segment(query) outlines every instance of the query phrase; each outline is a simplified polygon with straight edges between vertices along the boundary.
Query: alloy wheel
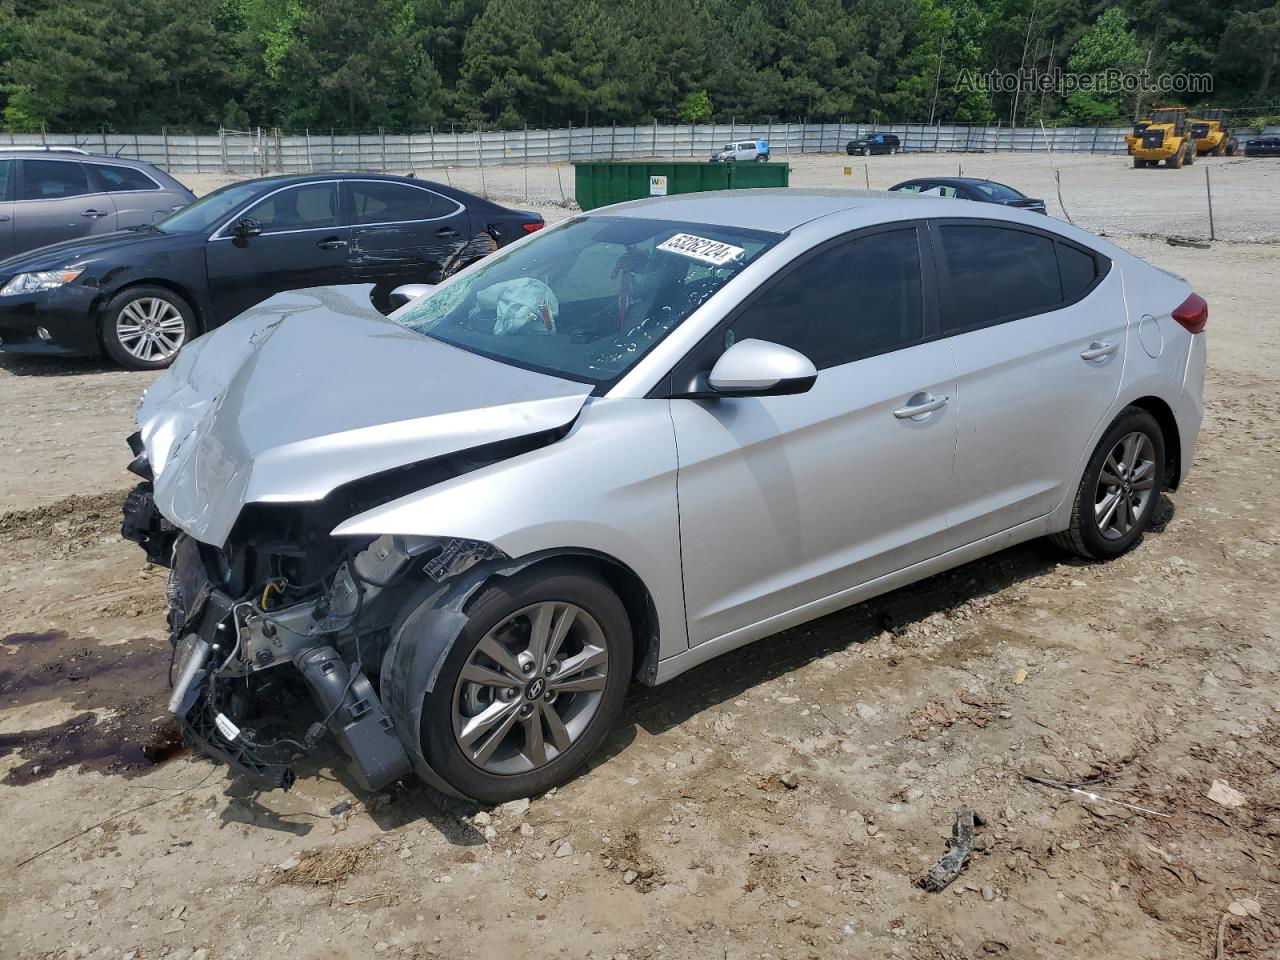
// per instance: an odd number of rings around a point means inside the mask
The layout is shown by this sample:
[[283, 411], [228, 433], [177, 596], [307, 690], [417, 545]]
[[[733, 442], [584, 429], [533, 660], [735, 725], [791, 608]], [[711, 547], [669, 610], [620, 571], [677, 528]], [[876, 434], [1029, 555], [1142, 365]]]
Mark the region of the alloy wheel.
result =
[[609, 659], [603, 629], [585, 609], [566, 602], [545, 601], [520, 609], [489, 630], [471, 652], [455, 686], [452, 715], [454, 737], [464, 756], [487, 773], [505, 775], [524, 774], [548, 764], [563, 754], [583, 735], [600, 707], [608, 677]]
[[1094, 514], [1099, 533], [1106, 539], [1117, 540], [1127, 536], [1144, 514], [1153, 495], [1156, 469], [1154, 444], [1146, 433], [1135, 431], [1124, 436], [1116, 443], [1104, 461], [1099, 476], [1094, 499]]
[[141, 297], [131, 301], [122, 308], [117, 316], [115, 327], [119, 343], [131, 356], [148, 363], [170, 360], [185, 342], [186, 322], [178, 308], [170, 301], [157, 297]]

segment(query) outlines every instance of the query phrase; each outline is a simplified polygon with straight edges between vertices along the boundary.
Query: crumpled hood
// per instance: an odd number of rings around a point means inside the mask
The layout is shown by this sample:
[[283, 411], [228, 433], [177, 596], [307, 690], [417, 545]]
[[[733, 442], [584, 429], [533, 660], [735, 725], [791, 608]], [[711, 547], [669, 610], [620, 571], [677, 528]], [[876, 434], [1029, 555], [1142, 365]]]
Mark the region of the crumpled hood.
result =
[[163, 516], [196, 539], [221, 547], [245, 504], [253, 502], [303, 502], [319, 500], [340, 485], [379, 472], [481, 445], [562, 427], [576, 418], [592, 387], [493, 361], [414, 333], [380, 316], [354, 288], [319, 288], [279, 295], [184, 347], [175, 363], [144, 395], [136, 416], [154, 475], [154, 499]]

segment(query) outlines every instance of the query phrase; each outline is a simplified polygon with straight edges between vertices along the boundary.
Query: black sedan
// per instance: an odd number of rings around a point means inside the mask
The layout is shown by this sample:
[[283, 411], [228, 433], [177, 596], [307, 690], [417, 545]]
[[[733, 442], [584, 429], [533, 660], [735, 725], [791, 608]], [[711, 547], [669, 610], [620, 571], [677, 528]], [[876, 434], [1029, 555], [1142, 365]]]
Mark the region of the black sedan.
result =
[[400, 177], [360, 174], [319, 174], [258, 179], [222, 187], [154, 224], [55, 244], [0, 261], [0, 351], [69, 356], [105, 354], [131, 369], [158, 369], [171, 363], [182, 344], [278, 292], [314, 286], [372, 282], [374, 307], [389, 313], [393, 288], [405, 283], [435, 283], [503, 245], [544, 227], [541, 216], [512, 210], [441, 184]]
[[957, 177], [937, 177], [933, 178], [918, 178], [904, 181], [891, 187], [891, 191], [924, 193], [1016, 207], [1043, 214], [1048, 214], [1043, 199], [1028, 197], [1007, 185], [984, 179]]
[[1259, 156], [1280, 157], [1280, 136], [1265, 136], [1247, 140], [1244, 145], [1244, 156]]

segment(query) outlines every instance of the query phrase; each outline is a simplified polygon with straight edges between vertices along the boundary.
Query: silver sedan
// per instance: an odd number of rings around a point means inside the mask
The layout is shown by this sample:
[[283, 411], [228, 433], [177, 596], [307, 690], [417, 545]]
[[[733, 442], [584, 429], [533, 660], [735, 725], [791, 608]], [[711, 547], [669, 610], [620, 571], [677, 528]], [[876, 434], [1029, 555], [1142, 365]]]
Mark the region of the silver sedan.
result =
[[[1186, 283], [1088, 233], [1037, 214], [955, 200], [830, 192], [760, 190], [664, 197], [593, 211], [514, 244], [380, 318], [328, 291], [286, 295], [189, 344], [141, 403], [133, 469], [145, 478], [126, 506], [126, 533], [174, 570], [171, 594], [177, 685], [170, 706], [197, 742], [251, 774], [287, 784], [298, 758], [331, 734], [348, 754], [355, 779], [373, 789], [411, 771], [449, 792], [489, 803], [541, 792], [569, 778], [611, 730], [632, 679], [656, 685], [733, 648], [1019, 542], [1046, 535], [1080, 556], [1105, 561], [1138, 544], [1161, 495], [1187, 475], [1201, 418], [1207, 305]], [[269, 740], [252, 731], [298, 707], [278, 694], [287, 675], [301, 674], [318, 705], [305, 736]]]

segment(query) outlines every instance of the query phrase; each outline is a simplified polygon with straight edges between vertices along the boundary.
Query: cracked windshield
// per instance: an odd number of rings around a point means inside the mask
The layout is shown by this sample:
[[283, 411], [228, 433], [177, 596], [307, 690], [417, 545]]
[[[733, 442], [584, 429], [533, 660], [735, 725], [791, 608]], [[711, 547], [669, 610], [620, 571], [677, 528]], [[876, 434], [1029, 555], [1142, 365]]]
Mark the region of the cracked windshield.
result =
[[407, 307], [393, 319], [412, 330], [493, 359], [579, 381], [600, 384], [617, 379], [663, 337], [747, 265], [781, 238], [776, 234], [698, 224], [618, 217], [579, 217], [536, 238], [507, 255], [481, 264], [466, 276]]

